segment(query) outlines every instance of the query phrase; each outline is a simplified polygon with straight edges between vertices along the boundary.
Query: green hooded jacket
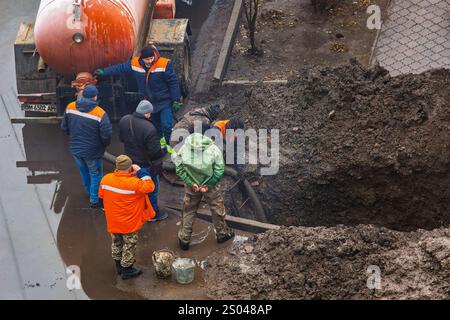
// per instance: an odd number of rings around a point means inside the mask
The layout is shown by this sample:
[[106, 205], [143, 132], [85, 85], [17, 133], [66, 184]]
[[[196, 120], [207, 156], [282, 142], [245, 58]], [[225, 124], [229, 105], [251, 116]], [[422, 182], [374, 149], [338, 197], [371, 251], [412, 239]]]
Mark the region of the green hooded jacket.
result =
[[185, 184], [192, 187], [195, 183], [200, 186], [205, 185], [210, 189], [218, 184], [224, 173], [225, 166], [222, 152], [214, 143], [211, 139], [198, 133], [194, 133], [188, 136], [184, 144], [174, 158], [174, 161], [176, 165], [176, 173]]

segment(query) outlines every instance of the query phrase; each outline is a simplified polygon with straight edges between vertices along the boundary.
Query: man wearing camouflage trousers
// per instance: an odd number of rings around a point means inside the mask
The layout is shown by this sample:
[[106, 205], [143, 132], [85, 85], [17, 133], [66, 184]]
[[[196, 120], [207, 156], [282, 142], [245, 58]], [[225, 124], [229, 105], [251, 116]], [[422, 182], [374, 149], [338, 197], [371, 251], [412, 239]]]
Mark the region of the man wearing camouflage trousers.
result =
[[99, 196], [103, 201], [107, 225], [107, 231], [112, 235], [112, 257], [114, 260], [117, 274], [122, 276], [124, 280], [139, 276], [143, 271], [139, 268], [132, 267], [135, 261], [136, 246], [138, 239], [138, 232], [147, 221], [155, 216], [155, 213], [147, 195], [154, 190], [155, 186], [148, 171], [132, 163], [132, 161], [127, 155], [121, 155], [116, 158], [116, 168], [115, 172], [105, 175], [100, 183]]
[[187, 138], [185, 143], [174, 157], [177, 174], [185, 184], [185, 191], [181, 225], [178, 234], [179, 242], [181, 249], [188, 250], [191, 238], [195, 216], [203, 196], [211, 209], [216, 235], [216, 239], [218, 243], [222, 243], [234, 237], [234, 231], [228, 227], [225, 221], [225, 210], [223, 197], [218, 185], [224, 173], [225, 167], [222, 152], [214, 143], [211, 139], [204, 135], [209, 126], [205, 124], [202, 127], [202, 133], [193, 133]]

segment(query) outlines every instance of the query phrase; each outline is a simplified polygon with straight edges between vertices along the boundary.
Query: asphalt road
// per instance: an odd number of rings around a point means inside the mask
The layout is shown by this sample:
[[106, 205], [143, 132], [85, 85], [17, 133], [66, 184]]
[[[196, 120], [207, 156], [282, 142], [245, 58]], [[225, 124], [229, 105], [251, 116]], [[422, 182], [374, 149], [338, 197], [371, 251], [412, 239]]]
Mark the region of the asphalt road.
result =
[[[3, 61], [0, 71], [0, 150], [2, 159], [0, 169], [1, 182], [0, 187], [0, 267], [1, 271], [0, 276], [0, 299], [72, 299], [87, 298], [82, 290], [68, 290], [66, 283], [67, 278], [66, 266], [61, 258], [57, 245], [57, 230], [62, 215], [55, 213], [51, 207], [55, 189], [59, 183], [56, 179], [44, 184], [29, 184], [28, 180], [31, 172], [25, 168], [18, 168], [16, 161], [27, 161], [27, 142], [24, 133], [33, 135], [39, 128], [26, 128], [22, 125], [11, 125], [9, 119], [12, 116], [22, 115], [16, 98], [13, 46], [15, 37], [21, 21], [33, 21], [39, 5], [39, 0], [0, 0], [0, 55]], [[46, 142], [41, 141], [31, 147], [34, 153], [41, 154], [47, 148], [40, 146]]]

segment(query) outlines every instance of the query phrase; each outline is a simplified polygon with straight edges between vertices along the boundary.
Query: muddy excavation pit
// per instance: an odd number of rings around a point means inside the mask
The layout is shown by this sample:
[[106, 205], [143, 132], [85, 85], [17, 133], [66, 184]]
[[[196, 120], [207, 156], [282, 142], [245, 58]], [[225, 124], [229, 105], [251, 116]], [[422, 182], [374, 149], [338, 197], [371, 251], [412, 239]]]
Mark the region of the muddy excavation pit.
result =
[[450, 111], [448, 90], [442, 90], [450, 85], [450, 72], [445, 70], [435, 70], [418, 75], [390, 76], [387, 71], [379, 67], [367, 69], [353, 59], [349, 64], [336, 67], [306, 67], [299, 71], [299, 75], [290, 79], [287, 86], [262, 84], [250, 87], [228, 86], [217, 89], [211, 94], [196, 98], [204, 104], [219, 102], [225, 106], [225, 117], [237, 116], [246, 120], [246, 127], [257, 129], [279, 129], [280, 143], [280, 162], [278, 174], [271, 176], [258, 176], [258, 172], [246, 174], [249, 179], [258, 179], [256, 190], [266, 210], [266, 215], [271, 223], [288, 225], [321, 226], [372, 224], [402, 231], [436, 228], [450, 224], [450, 194]]
[[225, 117], [237, 116], [246, 120], [246, 127], [257, 129], [279, 129], [280, 161], [279, 172], [272, 176], [261, 176], [259, 170], [248, 170], [246, 177], [258, 181], [257, 192], [271, 222], [290, 226], [256, 235], [242, 243], [236, 243], [224, 254], [214, 254], [209, 258], [205, 278], [208, 296], [215, 299], [449, 299], [450, 234], [449, 229], [450, 213], [450, 112], [448, 86], [450, 82], [450, 70], [434, 70], [418, 75], [391, 77], [386, 70], [377, 66], [368, 70], [353, 59], [349, 64], [335, 67], [306, 67], [290, 79], [287, 86], [260, 84], [251, 87], [225, 86], [198, 100], [205, 104], [217, 102], [225, 106]]

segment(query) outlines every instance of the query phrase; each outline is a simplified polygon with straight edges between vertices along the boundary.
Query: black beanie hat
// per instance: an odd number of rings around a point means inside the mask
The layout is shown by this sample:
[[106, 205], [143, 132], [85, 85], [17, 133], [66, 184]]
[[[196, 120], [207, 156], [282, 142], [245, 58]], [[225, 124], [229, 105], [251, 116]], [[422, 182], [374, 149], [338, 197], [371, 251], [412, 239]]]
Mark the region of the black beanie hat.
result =
[[209, 115], [210, 120], [213, 121], [217, 119], [221, 111], [220, 106], [218, 105], [212, 105], [207, 107], [207, 111]]
[[153, 48], [146, 46], [141, 49], [141, 58], [143, 59], [147, 58], [152, 57], [154, 56], [154, 52]]

